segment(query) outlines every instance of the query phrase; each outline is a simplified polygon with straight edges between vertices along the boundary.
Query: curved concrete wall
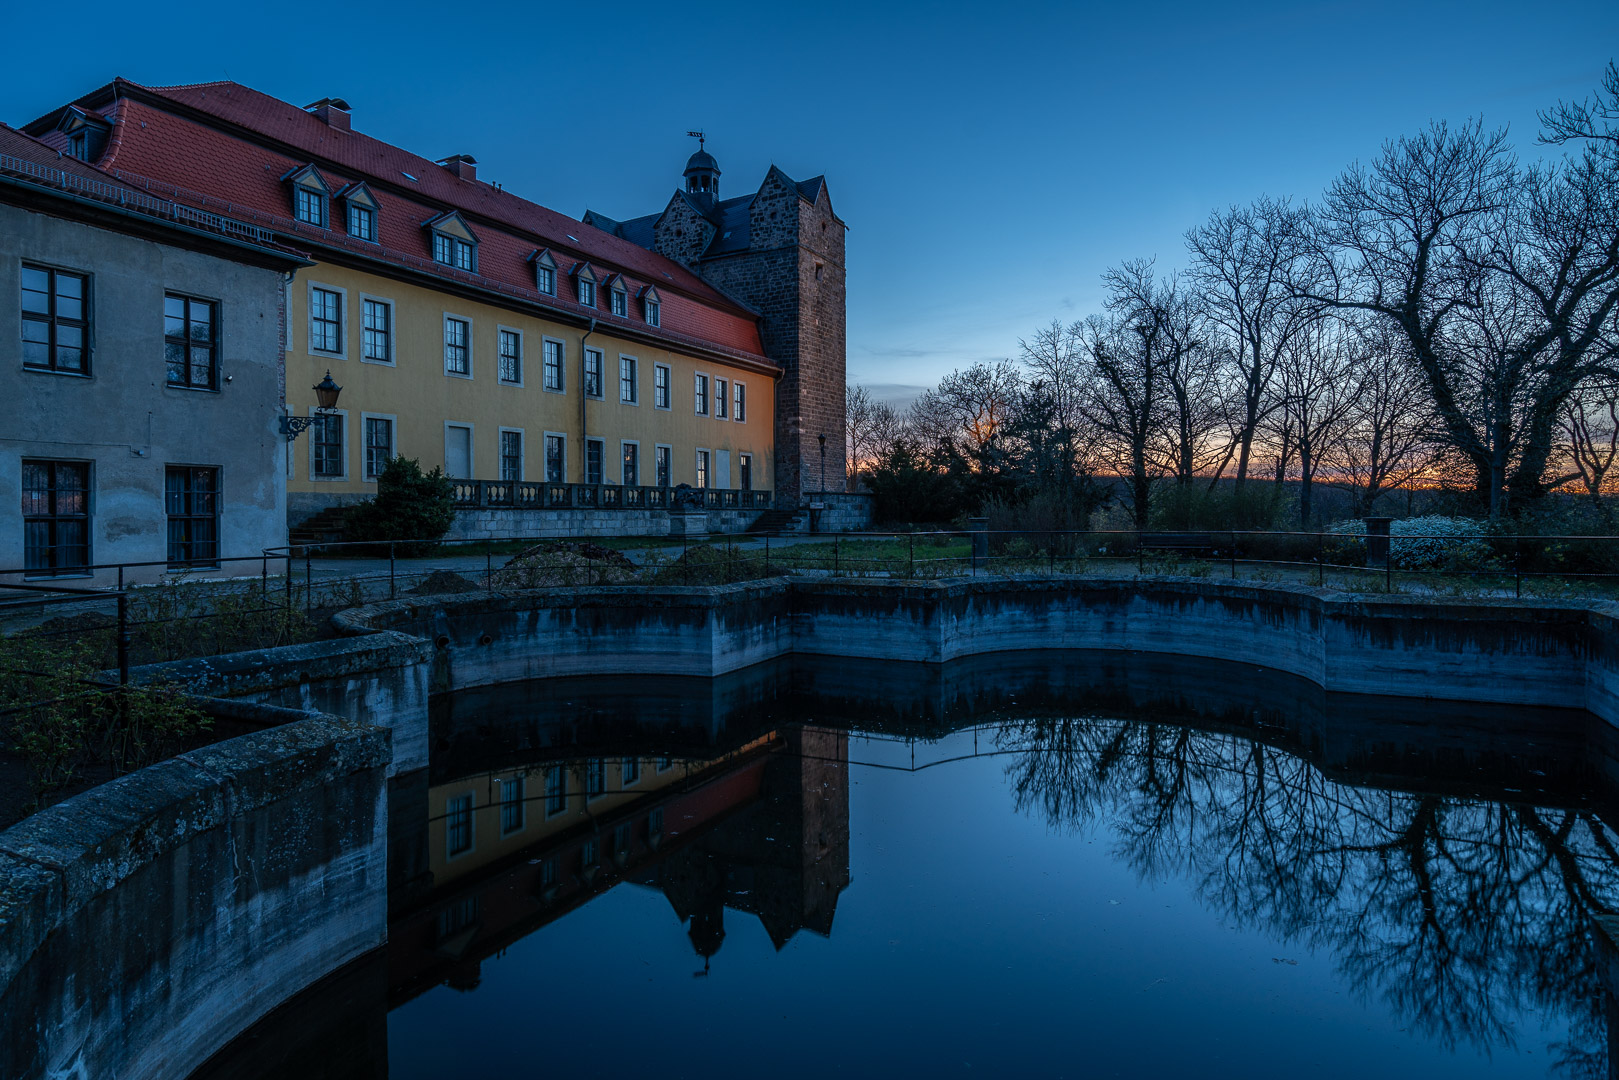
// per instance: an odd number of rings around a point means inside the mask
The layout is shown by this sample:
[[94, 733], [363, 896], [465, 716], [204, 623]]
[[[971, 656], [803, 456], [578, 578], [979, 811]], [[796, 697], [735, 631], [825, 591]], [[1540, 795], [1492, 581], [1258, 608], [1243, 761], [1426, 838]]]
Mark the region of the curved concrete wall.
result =
[[125, 776], [35, 814], [0, 835], [0, 1077], [117, 1077], [121, 1080], [171, 1080], [188, 1075], [240, 1032], [288, 997], [386, 940], [386, 771], [390, 757], [388, 732], [361, 722], [260, 707], [265, 719], [282, 725], [208, 746]]
[[1611, 721], [1619, 719], [1619, 631], [1609, 605], [1364, 598], [1310, 589], [1173, 579], [985, 579], [936, 583], [781, 579], [716, 588], [590, 588], [393, 601], [352, 610], [340, 618], [352, 633], [384, 628], [427, 638], [440, 647], [434, 670], [434, 691], [566, 675], [656, 673], [715, 676], [787, 655], [841, 656], [939, 663], [977, 654], [1048, 649], [1141, 651], [1244, 662], [1301, 676], [1329, 691], [1587, 709]]

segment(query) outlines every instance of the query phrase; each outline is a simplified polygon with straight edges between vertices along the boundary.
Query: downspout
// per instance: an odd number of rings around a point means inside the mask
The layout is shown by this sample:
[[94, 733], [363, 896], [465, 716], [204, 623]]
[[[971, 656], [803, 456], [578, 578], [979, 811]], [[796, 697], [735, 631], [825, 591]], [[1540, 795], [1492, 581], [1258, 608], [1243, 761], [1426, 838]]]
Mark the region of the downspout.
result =
[[[597, 326], [597, 319], [592, 317], [589, 322], [589, 326], [581, 338], [580, 418], [581, 428], [581, 440], [579, 450], [579, 458], [581, 469], [581, 483], [588, 483], [588, 433], [586, 413], [588, 382], [586, 350], [585, 345]], [[601, 376], [605, 381], [605, 371]]]

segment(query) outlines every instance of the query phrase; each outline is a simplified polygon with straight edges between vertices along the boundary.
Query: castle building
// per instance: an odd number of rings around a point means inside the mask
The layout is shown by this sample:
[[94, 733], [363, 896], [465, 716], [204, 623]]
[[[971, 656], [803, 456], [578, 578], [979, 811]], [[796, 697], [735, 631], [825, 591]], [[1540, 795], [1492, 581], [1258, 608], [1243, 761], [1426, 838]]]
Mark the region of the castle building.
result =
[[[347, 102], [328, 97], [301, 108], [233, 82], [148, 88], [120, 78], [27, 125], [28, 134], [100, 174], [161, 199], [245, 222], [306, 257], [287, 277], [281, 309], [286, 412], [311, 419], [308, 431], [276, 450], [293, 525], [371, 495], [387, 458], [400, 453], [455, 477], [462, 504], [549, 513], [667, 508], [671, 487], [690, 484], [739, 528], [772, 506], [792, 507], [822, 486], [820, 435], [829, 449], [824, 487], [841, 491], [844, 473], [844, 230], [821, 178], [799, 184], [772, 167], [755, 195], [721, 201], [718, 164], [704, 150], [691, 157], [683, 185], [659, 216], [617, 222], [593, 213], [577, 221], [481, 179], [471, 153], [425, 158], [359, 132]], [[343, 389], [336, 409], [318, 413], [314, 388], [328, 373]]]

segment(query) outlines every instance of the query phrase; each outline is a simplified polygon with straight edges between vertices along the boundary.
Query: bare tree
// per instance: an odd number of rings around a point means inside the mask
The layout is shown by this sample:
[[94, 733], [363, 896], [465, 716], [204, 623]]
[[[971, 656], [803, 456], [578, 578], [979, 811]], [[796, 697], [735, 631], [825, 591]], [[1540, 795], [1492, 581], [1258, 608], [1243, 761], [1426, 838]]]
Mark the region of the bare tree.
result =
[[1475, 424], [1465, 352], [1456, 339], [1458, 314], [1477, 304], [1482, 272], [1467, 252], [1479, 246], [1508, 198], [1515, 168], [1503, 131], [1487, 132], [1472, 121], [1454, 130], [1440, 122], [1419, 135], [1387, 143], [1369, 167], [1357, 164], [1334, 181], [1299, 239], [1307, 256], [1296, 265], [1293, 287], [1298, 296], [1332, 309], [1363, 311], [1385, 321], [1404, 338], [1404, 350], [1422, 373], [1446, 440], [1471, 462], [1477, 477], [1477, 489], [1495, 514], [1501, 507], [1499, 450]]
[[1587, 382], [1573, 397], [1562, 421], [1562, 430], [1567, 442], [1567, 457], [1578, 481], [1605, 523], [1612, 525], [1613, 514], [1605, 498], [1605, 489], [1619, 454], [1619, 380], [1604, 379]]
[[1428, 466], [1433, 456], [1431, 415], [1426, 407], [1422, 374], [1400, 354], [1402, 340], [1390, 332], [1361, 334], [1360, 361], [1350, 396], [1351, 410], [1337, 436], [1323, 447], [1324, 468], [1351, 494], [1353, 516], [1370, 515], [1379, 496], [1413, 482]]
[[855, 483], [860, 473], [868, 470], [889, 452], [900, 435], [901, 423], [898, 413], [890, 404], [875, 400], [864, 386], [849, 386], [846, 395], [846, 426], [851, 473], [850, 482]]
[[1308, 528], [1312, 521], [1314, 484], [1318, 471], [1323, 468], [1329, 448], [1339, 441], [1349, 422], [1354, 407], [1355, 375], [1362, 361], [1354, 335], [1335, 320], [1319, 320], [1303, 332], [1292, 335], [1278, 358], [1278, 383], [1292, 421], [1298, 461], [1300, 527]]
[[1295, 334], [1309, 322], [1310, 311], [1289, 286], [1301, 231], [1302, 212], [1287, 201], [1262, 198], [1251, 205], [1212, 212], [1208, 221], [1185, 234], [1191, 256], [1190, 281], [1197, 290], [1202, 310], [1224, 340], [1223, 360], [1231, 383], [1231, 436], [1215, 476], [1222, 474], [1233, 453], [1236, 458], [1235, 482], [1239, 488], [1247, 481], [1256, 430], [1278, 401], [1270, 391], [1279, 358]]
[[948, 447], [959, 453], [982, 460], [1010, 421], [1022, 388], [1022, 374], [1010, 359], [991, 363], [978, 363], [946, 375], [937, 388], [927, 391], [913, 404], [906, 421], [909, 432], [918, 442], [935, 447]]

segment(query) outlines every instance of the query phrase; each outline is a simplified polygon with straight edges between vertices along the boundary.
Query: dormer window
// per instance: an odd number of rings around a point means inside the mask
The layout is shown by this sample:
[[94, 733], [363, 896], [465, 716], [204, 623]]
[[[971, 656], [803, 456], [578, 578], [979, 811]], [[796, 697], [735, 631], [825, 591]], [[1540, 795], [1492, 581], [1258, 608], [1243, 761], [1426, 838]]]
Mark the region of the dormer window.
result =
[[423, 224], [432, 232], [432, 256], [436, 263], [472, 273], [477, 273], [477, 238], [457, 212], [451, 211], [431, 219]]
[[534, 265], [536, 290], [541, 294], [554, 297], [556, 293], [556, 262], [547, 249], [540, 249], [530, 255], [529, 260]]
[[597, 278], [589, 264], [581, 262], [575, 265], [572, 275], [576, 278], [577, 294], [577, 300], [580, 305], [592, 308], [596, 308], [596, 296]]
[[348, 234], [355, 238], [374, 243], [378, 241], [378, 202], [363, 182], [357, 182], [346, 187], [338, 193], [346, 208], [346, 225]]
[[293, 214], [296, 220], [321, 228], [327, 227], [327, 204], [331, 194], [330, 188], [313, 165], [306, 165], [283, 176], [282, 180], [291, 183]]
[[641, 293], [645, 321], [649, 326], [656, 327], [661, 326], [661, 300], [655, 288], [649, 285]]
[[98, 158], [110, 131], [110, 123], [98, 114], [88, 112], [75, 106], [70, 106], [64, 112], [56, 128], [66, 136], [65, 152], [68, 156], [88, 162]]
[[627, 296], [626, 285], [621, 275], [616, 274], [608, 279], [606, 285], [609, 296], [610, 311], [614, 315], [620, 317], [627, 317]]

